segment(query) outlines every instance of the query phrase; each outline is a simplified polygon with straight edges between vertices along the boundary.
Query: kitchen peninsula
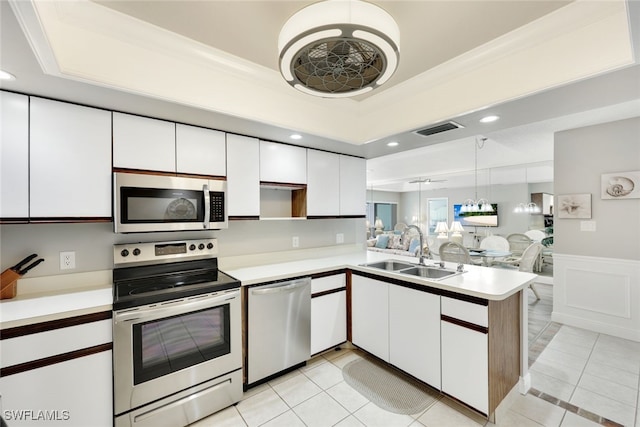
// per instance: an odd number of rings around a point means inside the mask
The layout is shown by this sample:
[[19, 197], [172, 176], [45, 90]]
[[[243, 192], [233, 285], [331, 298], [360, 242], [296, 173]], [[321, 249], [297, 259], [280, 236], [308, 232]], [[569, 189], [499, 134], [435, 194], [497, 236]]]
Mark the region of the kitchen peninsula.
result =
[[[415, 266], [417, 259], [365, 251], [353, 251], [321, 256], [316, 252], [314, 257], [298, 259], [293, 261], [273, 260], [258, 266], [250, 264], [251, 260], [221, 259], [221, 267], [241, 281], [243, 287], [303, 277], [322, 280], [328, 275], [345, 274], [346, 294], [346, 340], [380, 359], [397, 367], [492, 419], [499, 413], [499, 405], [516, 386], [522, 394], [530, 388], [530, 377], [528, 372], [527, 289], [537, 275], [512, 270], [464, 265], [464, 272], [439, 279], [431, 279], [370, 266], [386, 261]], [[455, 271], [458, 265], [446, 262], [442, 270]], [[327, 291], [312, 291], [312, 299], [325, 296]], [[312, 349], [314, 325], [314, 315], [312, 302]], [[320, 318], [323, 324], [335, 319]], [[426, 265], [434, 265], [435, 261], [427, 260]]]

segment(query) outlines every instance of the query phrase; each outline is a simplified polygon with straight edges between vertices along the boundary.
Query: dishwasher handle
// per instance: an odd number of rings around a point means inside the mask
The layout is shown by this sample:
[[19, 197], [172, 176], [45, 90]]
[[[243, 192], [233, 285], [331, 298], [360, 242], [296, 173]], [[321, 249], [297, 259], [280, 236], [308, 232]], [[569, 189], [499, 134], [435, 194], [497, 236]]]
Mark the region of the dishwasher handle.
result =
[[252, 295], [260, 295], [280, 293], [291, 292], [297, 289], [311, 284], [308, 278], [307, 280], [291, 282], [286, 282], [282, 284], [272, 285], [268, 285], [260, 287], [251, 291]]

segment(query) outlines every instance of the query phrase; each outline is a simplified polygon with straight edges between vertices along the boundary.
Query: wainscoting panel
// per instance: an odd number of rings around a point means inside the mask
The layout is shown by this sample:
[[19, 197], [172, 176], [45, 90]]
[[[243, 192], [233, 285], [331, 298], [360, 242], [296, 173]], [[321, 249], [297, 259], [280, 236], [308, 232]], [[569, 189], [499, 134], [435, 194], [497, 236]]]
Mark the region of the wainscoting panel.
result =
[[640, 261], [624, 260], [607, 258], [554, 254], [554, 305], [552, 319], [557, 322], [633, 340], [640, 341]]

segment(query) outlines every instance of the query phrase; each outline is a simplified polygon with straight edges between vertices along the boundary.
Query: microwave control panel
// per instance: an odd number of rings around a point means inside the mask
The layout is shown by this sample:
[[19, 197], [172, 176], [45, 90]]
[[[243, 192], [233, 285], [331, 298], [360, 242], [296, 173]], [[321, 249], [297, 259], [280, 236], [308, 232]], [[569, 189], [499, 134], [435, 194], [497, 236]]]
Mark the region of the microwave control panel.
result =
[[223, 192], [210, 192], [210, 222], [225, 222], [225, 210], [224, 201], [225, 197]]

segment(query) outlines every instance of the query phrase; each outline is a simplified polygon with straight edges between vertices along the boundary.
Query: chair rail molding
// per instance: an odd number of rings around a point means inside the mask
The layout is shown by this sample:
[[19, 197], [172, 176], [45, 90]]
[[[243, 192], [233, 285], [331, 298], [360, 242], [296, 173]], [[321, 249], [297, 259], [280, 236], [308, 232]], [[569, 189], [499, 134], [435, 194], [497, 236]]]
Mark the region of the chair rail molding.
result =
[[554, 268], [553, 307], [552, 320], [565, 324], [640, 342], [640, 261], [599, 257], [570, 255], [554, 253]]

